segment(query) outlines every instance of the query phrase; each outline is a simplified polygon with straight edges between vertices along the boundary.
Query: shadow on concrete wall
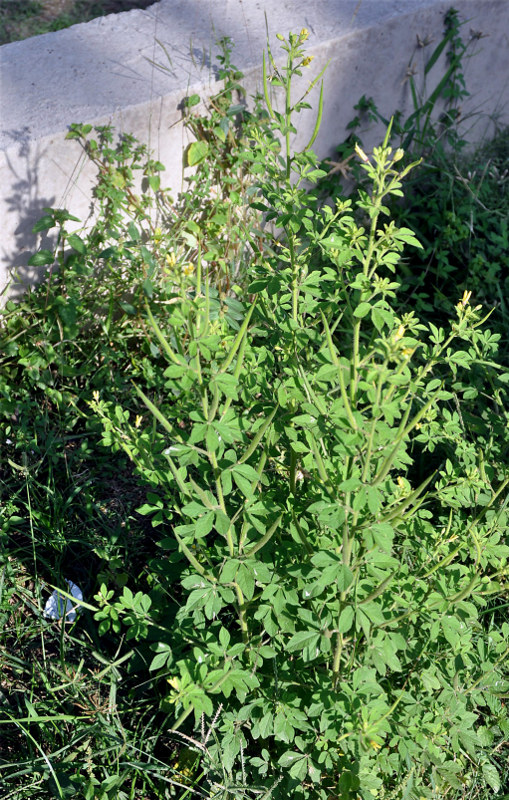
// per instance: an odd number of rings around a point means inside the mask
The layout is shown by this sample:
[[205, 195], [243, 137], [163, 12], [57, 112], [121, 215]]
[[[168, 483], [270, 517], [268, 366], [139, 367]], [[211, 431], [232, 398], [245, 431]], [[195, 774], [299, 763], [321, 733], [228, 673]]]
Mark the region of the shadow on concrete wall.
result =
[[55, 196], [46, 194], [40, 184], [40, 166], [45, 156], [45, 151], [30, 138], [28, 125], [20, 129], [7, 131], [7, 135], [16, 147], [16, 165], [5, 151], [6, 164], [13, 177], [10, 187], [12, 192], [5, 198], [6, 208], [9, 214], [15, 215], [18, 223], [14, 232], [15, 242], [10, 253], [2, 248], [2, 259], [9, 267], [11, 282], [8, 295], [15, 298], [22, 295], [27, 286], [44, 278], [47, 268], [36, 268], [28, 266], [28, 261], [32, 253], [40, 248], [51, 249], [55, 246], [55, 237], [50, 234], [34, 234], [31, 229], [44, 213], [43, 209], [55, 205]]

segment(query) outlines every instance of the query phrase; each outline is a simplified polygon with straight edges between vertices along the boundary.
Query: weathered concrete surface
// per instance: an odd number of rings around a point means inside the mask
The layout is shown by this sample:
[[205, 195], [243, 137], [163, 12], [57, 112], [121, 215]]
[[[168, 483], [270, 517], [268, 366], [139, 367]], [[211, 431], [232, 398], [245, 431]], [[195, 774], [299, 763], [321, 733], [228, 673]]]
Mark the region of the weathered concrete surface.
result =
[[[185, 140], [179, 107], [184, 96], [197, 91], [204, 98], [215, 90], [215, 40], [229, 35], [235, 43], [233, 62], [246, 74], [245, 84], [250, 94], [260, 87], [261, 54], [266, 42], [266, 18], [273, 52], [279, 52], [275, 33], [309, 28], [309, 53], [316, 57], [302, 80], [306, 81], [330, 60], [325, 77], [325, 104], [322, 128], [314, 147], [321, 156], [329, 155], [346, 135], [346, 126], [354, 115], [353, 106], [363, 94], [374, 97], [381, 112], [388, 116], [397, 108], [411, 110], [407, 69], [416, 71], [415, 79], [424, 92], [424, 63], [443, 34], [443, 16], [452, 3], [443, 0], [281, 0], [276, 4], [263, 0], [162, 0], [152, 7], [104, 17], [71, 28], [0, 47], [0, 290], [8, 283], [11, 270], [16, 269], [21, 280], [28, 283], [38, 278], [37, 270], [25, 267], [29, 255], [42, 243], [30, 230], [45, 206], [65, 207], [85, 221], [89, 213], [92, 172], [76, 142], [64, 140], [71, 122], [112, 123], [118, 130], [133, 133], [152, 148], [156, 157], [166, 164], [165, 183], [178, 191], [182, 180], [181, 155]], [[466, 42], [472, 30], [482, 32], [483, 38], [472, 40], [465, 66], [466, 83], [471, 95], [461, 112], [475, 127], [470, 136], [479, 139], [490, 129], [490, 117], [509, 123], [509, 2], [505, 0], [455, 0], [454, 5], [467, 22], [461, 31]], [[297, 141], [307, 139], [314, 124], [314, 112], [302, 113]], [[428, 93], [444, 73], [443, 58], [427, 76]], [[434, 39], [426, 49], [417, 46], [417, 37]], [[370, 133], [372, 143], [381, 135], [379, 131]]]

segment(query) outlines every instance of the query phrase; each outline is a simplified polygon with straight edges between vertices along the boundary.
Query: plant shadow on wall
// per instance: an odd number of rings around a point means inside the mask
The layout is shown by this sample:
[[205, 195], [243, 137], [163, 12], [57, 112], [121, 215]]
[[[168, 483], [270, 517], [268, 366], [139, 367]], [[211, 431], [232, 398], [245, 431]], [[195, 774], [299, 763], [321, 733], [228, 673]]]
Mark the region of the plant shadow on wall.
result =
[[[241, 76], [231, 62], [230, 41], [223, 40], [220, 65], [224, 87], [210, 101], [209, 116], [198, 115], [199, 97], [188, 97], [185, 120], [197, 139], [185, 151], [185, 165], [196, 169], [177, 199], [161, 186], [162, 166], [131, 136], [116, 140], [112, 128], [75, 125], [71, 131], [100, 170], [95, 195], [100, 214], [91, 233], [67, 233], [65, 213], [49, 209], [37, 228], [58, 233], [58, 248], [33, 255], [33, 264], [59, 265], [50, 282], [4, 310], [0, 411], [6, 458], [2, 465], [2, 544], [7, 586], [4, 635], [10, 656], [3, 688], [8, 755], [0, 769], [12, 797], [182, 798], [186, 797], [327, 800], [489, 799], [504, 786], [508, 723], [507, 544], [507, 350], [487, 327], [491, 303], [482, 309], [468, 289], [453, 292], [450, 311], [431, 319], [410, 293], [401, 304], [402, 281], [424, 246], [392, 207], [393, 199], [404, 208], [404, 185], [421, 166], [418, 158], [388, 143], [399, 121], [389, 123], [384, 143], [368, 154], [357, 142], [355, 156], [362, 178], [352, 198], [319, 184], [327, 177], [312, 149], [323, 109], [321, 74], [312, 79], [303, 97], [295, 98], [292, 85], [312, 64], [304, 49], [308, 31], [279, 38], [287, 63], [278, 69], [270, 49], [263, 58], [263, 92], [249, 112], [237, 99]], [[58, 580], [49, 567], [57, 552], [59, 566], [84, 582], [86, 600], [73, 627], [41, 620], [40, 578]], [[304, 150], [292, 152], [290, 138], [313, 89], [319, 94], [317, 124]], [[115, 475], [123, 480], [116, 519], [103, 510]], [[134, 174], [141, 169], [147, 187], [141, 196], [134, 192]], [[490, 406], [476, 387], [494, 384]]]
[[[18, 148], [16, 153], [17, 165], [11, 163], [8, 153], [6, 151], [6, 164], [15, 178], [11, 185], [12, 194], [5, 198], [8, 215], [14, 215], [19, 222], [15, 231], [16, 245], [14, 252], [8, 253], [2, 247], [1, 258], [4, 264], [11, 265], [28, 260], [29, 254], [36, 241], [36, 235], [33, 229], [40, 217], [42, 209], [53, 205], [56, 199], [54, 196], [46, 197], [42, 196], [39, 174], [41, 162], [44, 158], [44, 153], [39, 153], [30, 138], [30, 129], [26, 127], [20, 130], [8, 131], [8, 136]], [[12, 283], [9, 288], [10, 296], [14, 298], [22, 295], [27, 285], [31, 284], [36, 276], [36, 268], [27, 266], [18, 266], [11, 277]], [[55, 244], [50, 235], [42, 238], [41, 245], [47, 249]]]

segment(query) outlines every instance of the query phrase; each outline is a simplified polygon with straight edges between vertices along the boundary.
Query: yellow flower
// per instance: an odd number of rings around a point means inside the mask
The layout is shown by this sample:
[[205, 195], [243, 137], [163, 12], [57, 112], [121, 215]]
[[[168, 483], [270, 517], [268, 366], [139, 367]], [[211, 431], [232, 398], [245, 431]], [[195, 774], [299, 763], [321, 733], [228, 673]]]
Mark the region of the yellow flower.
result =
[[100, 396], [98, 389], [93, 392], [93, 398], [95, 402], [99, 402]]
[[402, 477], [400, 476], [397, 477], [397, 482], [398, 486], [400, 489], [404, 489], [405, 487], [405, 483]]
[[194, 270], [194, 265], [190, 262], [189, 262], [182, 267], [182, 272], [186, 275], [188, 276], [192, 274]]
[[401, 339], [402, 339], [405, 333], [405, 329], [404, 325], [400, 324], [394, 336], [394, 341], [397, 342]]
[[301, 42], [302, 42], [306, 41], [309, 36], [309, 31], [305, 28], [303, 28], [300, 33], [299, 37]]
[[381, 748], [381, 744], [380, 744], [374, 740], [371, 740], [370, 743], [371, 747], [376, 751], [380, 749]]
[[304, 58], [302, 62], [302, 66], [305, 67], [309, 65], [312, 61], [314, 57], [315, 56], [308, 56]]
[[143, 419], [142, 415], [137, 415], [135, 419], [135, 427], [138, 428], [139, 428]]
[[174, 252], [173, 251], [170, 253], [166, 254], [166, 261], [169, 267], [172, 268], [175, 266], [176, 262], [176, 257]]

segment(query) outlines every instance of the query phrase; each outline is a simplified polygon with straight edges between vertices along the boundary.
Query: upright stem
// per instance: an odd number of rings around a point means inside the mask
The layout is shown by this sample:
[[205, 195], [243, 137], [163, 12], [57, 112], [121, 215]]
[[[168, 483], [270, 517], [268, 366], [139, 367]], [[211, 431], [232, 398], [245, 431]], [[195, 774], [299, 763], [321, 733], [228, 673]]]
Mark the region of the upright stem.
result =
[[291, 449], [290, 454], [290, 480], [289, 478], [290, 486], [290, 490], [291, 494], [295, 495], [296, 487], [297, 460], [297, 455], [293, 449]]
[[287, 68], [286, 101], [285, 106], [285, 132], [286, 154], [286, 176], [287, 182], [290, 178], [291, 170], [290, 143], [291, 104], [291, 82], [293, 62], [291, 51], [288, 57]]
[[353, 328], [353, 339], [352, 362], [350, 385], [350, 401], [354, 409], [356, 408], [356, 393], [358, 377], [359, 363], [360, 335], [361, 319], [356, 319]]
[[296, 263], [293, 237], [290, 233], [288, 240], [292, 269], [292, 318], [296, 323], [298, 319], [298, 300], [299, 296], [298, 273], [298, 264]]
[[[377, 225], [380, 211], [381, 202], [383, 195], [383, 178], [381, 184], [378, 182], [377, 190], [374, 195], [373, 201], [373, 205], [376, 211], [371, 221], [368, 245], [363, 263], [363, 273], [366, 277], [370, 275], [369, 268], [373, 253], [375, 249]], [[353, 332], [352, 370], [350, 388], [350, 399], [355, 408], [356, 387], [357, 389], [359, 362], [360, 338], [361, 319], [355, 319]], [[361, 301], [363, 296], [361, 291]]]

